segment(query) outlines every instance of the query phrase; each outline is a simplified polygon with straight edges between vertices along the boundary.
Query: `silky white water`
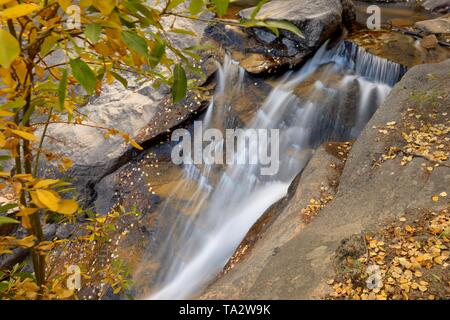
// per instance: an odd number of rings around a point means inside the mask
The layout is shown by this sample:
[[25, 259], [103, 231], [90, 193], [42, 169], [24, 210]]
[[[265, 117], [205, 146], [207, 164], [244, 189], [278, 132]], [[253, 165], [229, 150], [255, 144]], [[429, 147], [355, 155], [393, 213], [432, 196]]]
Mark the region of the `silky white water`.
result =
[[[260, 165], [237, 165], [209, 166], [185, 165], [183, 178], [174, 190], [191, 190], [189, 199], [168, 198], [163, 205], [160, 214], [169, 218], [176, 217], [167, 232], [162, 232], [158, 252], [153, 258], [160, 266], [152, 282], [150, 299], [181, 299], [195, 296], [221, 271], [251, 227], [271, 205], [286, 195], [290, 182], [301, 172], [316, 147], [325, 141], [353, 139], [359, 134], [376, 109], [384, 100], [391, 88], [399, 79], [403, 71], [399, 65], [371, 55], [346, 41], [329, 48], [325, 44], [300, 70], [286, 74], [271, 91], [247, 128], [264, 129], [279, 129], [279, 156], [280, 164], [278, 173], [271, 176], [260, 176]], [[236, 63], [227, 57], [218, 72], [218, 84], [216, 92], [203, 120], [203, 127], [209, 128], [228, 129], [228, 115], [234, 109], [233, 97], [245, 90], [244, 82], [245, 72]], [[246, 152], [255, 152], [248, 150], [238, 150], [237, 157], [245, 156]], [[295, 89], [304, 85], [305, 89], [299, 94], [295, 94]], [[217, 141], [216, 148], [222, 147], [224, 141]], [[306, 87], [305, 82], [312, 79], [313, 84]]]

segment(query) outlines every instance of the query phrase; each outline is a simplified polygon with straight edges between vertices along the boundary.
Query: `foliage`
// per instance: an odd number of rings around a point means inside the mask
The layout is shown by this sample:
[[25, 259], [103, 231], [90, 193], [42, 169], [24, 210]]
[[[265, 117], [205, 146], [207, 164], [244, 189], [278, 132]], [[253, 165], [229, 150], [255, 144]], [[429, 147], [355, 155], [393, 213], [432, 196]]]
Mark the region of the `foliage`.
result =
[[[406, 217], [412, 213], [401, 216], [398, 221], [392, 221], [382, 228], [377, 229], [375, 234], [365, 234], [365, 243], [367, 252], [358, 257], [346, 256], [344, 263], [346, 268], [337, 274], [337, 278], [327, 281], [332, 288], [330, 299], [377, 300], [405, 300], [426, 299], [431, 300], [448, 298], [449, 290], [445, 283], [448, 279], [448, 260], [450, 256], [448, 231], [450, 224], [450, 209], [447, 205], [445, 209], [435, 212], [424, 209], [414, 217]], [[371, 276], [376, 269], [376, 278]]]
[[[172, 43], [170, 34], [194, 35], [190, 30], [176, 29], [166, 23], [164, 18], [175, 17], [203, 20], [210, 23], [229, 23], [220, 18], [227, 12], [229, 0], [178, 0], [156, 1], [151, 5], [142, 0], [0, 0], [0, 146], [2, 153], [0, 160], [14, 162], [13, 168], [8, 171], [0, 167], [0, 189], [14, 194], [14, 203], [1, 205], [0, 226], [20, 224], [29, 234], [20, 239], [10, 235], [0, 237], [0, 254], [10, 254], [14, 248], [21, 247], [31, 252], [34, 274], [21, 274], [19, 266], [0, 274], [0, 294], [8, 298], [66, 298], [73, 295], [63, 285], [64, 274], [50, 279], [46, 271], [46, 259], [50, 252], [61, 246], [64, 241], [44, 241], [41, 223], [44, 217], [53, 214], [72, 221], [81, 210], [77, 202], [70, 193], [73, 189], [63, 180], [40, 177], [38, 171], [40, 156], [44, 154], [47, 160], [56, 160], [61, 171], [66, 171], [73, 165], [70, 159], [45, 150], [44, 143], [48, 126], [53, 123], [92, 126], [105, 131], [105, 136], [119, 135], [135, 148], [142, 149], [129, 135], [116, 129], [84, 124], [86, 117], [79, 109], [90, 96], [100, 94], [104, 85], [117, 81], [127, 87], [126, 74], [132, 74], [142, 81], [150, 81], [155, 88], [163, 84], [171, 87], [174, 103], [183, 100], [189, 87], [198, 84], [188, 79], [186, 70], [195, 71], [194, 62], [200, 58], [193, 47], [179, 48]], [[80, 240], [90, 242], [109, 236], [99, 224], [112, 217], [96, 217], [87, 220], [87, 229]], [[279, 27], [301, 35], [296, 27], [284, 21], [263, 22], [255, 19], [256, 12], [250, 20], [241, 22], [245, 27], [264, 26], [277, 33]], [[116, 267], [112, 266], [107, 279], [114, 289], [121, 288], [124, 281], [123, 272], [118, 272], [118, 277], [110, 276]], [[202, 14], [207, 11], [218, 14], [219, 18], [203, 19]]]

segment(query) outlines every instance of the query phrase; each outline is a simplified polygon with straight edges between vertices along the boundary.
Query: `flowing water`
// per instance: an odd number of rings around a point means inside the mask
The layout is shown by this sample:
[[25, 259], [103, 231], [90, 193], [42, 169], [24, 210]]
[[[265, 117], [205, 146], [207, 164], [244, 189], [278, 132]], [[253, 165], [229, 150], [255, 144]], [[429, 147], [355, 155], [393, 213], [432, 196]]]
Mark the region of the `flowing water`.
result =
[[[304, 167], [316, 147], [325, 141], [352, 140], [359, 134], [376, 109], [383, 101], [393, 85], [400, 79], [405, 70], [399, 65], [371, 55], [351, 43], [344, 41], [332, 46], [326, 43], [300, 70], [287, 73], [276, 81], [273, 88], [246, 128], [261, 129], [279, 129], [279, 171], [274, 175], [261, 175], [261, 165], [183, 165], [184, 178], [172, 191], [191, 190], [189, 199], [168, 198], [162, 206], [160, 214], [172, 220], [175, 211], [176, 220], [170, 222], [171, 228], [158, 235], [162, 243], [153, 259], [158, 263], [159, 268], [151, 284], [152, 292], [148, 299], [181, 299], [195, 296], [220, 272], [253, 224], [271, 205], [286, 195], [289, 185]], [[214, 98], [206, 113], [203, 123], [204, 128], [216, 128], [222, 131], [234, 125], [229, 116], [237, 106], [233, 105], [233, 97], [242, 92], [245, 73], [233, 60], [226, 58], [218, 73], [218, 84]], [[237, 152], [236, 157], [246, 157], [248, 152], [256, 152], [250, 145]], [[215, 141], [215, 148], [223, 147], [223, 141]]]

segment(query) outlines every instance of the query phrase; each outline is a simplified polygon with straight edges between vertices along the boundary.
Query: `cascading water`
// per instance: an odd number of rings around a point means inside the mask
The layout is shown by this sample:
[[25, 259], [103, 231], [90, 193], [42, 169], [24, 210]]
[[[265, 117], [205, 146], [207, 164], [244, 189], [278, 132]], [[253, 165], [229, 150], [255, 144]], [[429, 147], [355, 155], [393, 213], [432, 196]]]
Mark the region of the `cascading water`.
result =
[[[192, 190], [190, 198], [181, 200], [170, 196], [162, 207], [160, 215], [176, 219], [170, 223], [170, 230], [159, 235], [161, 245], [153, 258], [160, 266], [152, 282], [150, 299], [180, 299], [194, 296], [219, 273], [251, 227], [267, 208], [286, 195], [289, 185], [306, 164], [314, 149], [324, 141], [353, 139], [357, 136], [395, 83], [399, 80], [404, 71], [399, 65], [371, 55], [349, 42], [341, 42], [331, 48], [326, 44], [298, 71], [287, 74], [279, 81], [247, 127], [257, 129], [279, 129], [279, 171], [274, 175], [260, 175], [261, 165], [184, 165], [184, 178], [174, 190]], [[244, 71], [228, 57], [219, 71], [217, 91], [203, 121], [203, 128], [228, 129], [227, 114], [233, 110], [233, 95], [243, 90]], [[255, 152], [250, 146], [238, 151], [236, 157], [245, 157], [247, 152]], [[223, 147], [223, 141], [216, 141], [215, 148]]]

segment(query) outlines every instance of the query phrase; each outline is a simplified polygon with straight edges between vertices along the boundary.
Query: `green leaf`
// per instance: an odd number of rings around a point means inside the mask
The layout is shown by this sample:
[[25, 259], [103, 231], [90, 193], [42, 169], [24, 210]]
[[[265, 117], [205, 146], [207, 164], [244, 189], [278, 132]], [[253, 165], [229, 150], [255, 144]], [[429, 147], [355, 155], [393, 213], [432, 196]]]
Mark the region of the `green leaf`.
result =
[[176, 103], [184, 99], [186, 95], [187, 89], [187, 80], [185, 72], [181, 64], [176, 64], [173, 71], [173, 77], [174, 79], [172, 88], [172, 92], [173, 102]]
[[10, 101], [1, 106], [0, 109], [18, 109], [23, 107], [24, 105], [25, 107], [26, 101], [22, 98], [20, 97], [14, 100], [15, 101]]
[[117, 5], [117, 1], [115, 0], [92, 0], [92, 5], [97, 9], [105, 16], [109, 16], [116, 6]]
[[64, 69], [60, 81], [58, 90], [59, 104], [59, 110], [61, 113], [64, 109], [64, 104], [66, 96], [67, 90], [68, 74], [67, 69]]
[[128, 81], [124, 78], [115, 72], [111, 71], [110, 70], [111, 76], [112, 74], [114, 78], [118, 81], [126, 88], [128, 87]]
[[94, 23], [93, 24], [89, 24], [86, 28], [84, 32], [85, 36], [93, 43], [97, 43], [100, 38], [101, 30], [101, 25]]
[[304, 36], [300, 29], [292, 23], [287, 21], [281, 20], [267, 20], [263, 21], [264, 25], [269, 28], [283, 29], [291, 32], [301, 38], [304, 38]]
[[170, 11], [172, 9], [176, 7], [185, 1], [186, 0], [170, 0], [170, 1], [166, 9], [166, 11]]
[[1, 216], [0, 217], [0, 225], [5, 224], [16, 224], [20, 223], [20, 222], [12, 218]]
[[56, 45], [59, 38], [58, 36], [51, 35], [47, 37], [46, 37], [41, 46], [40, 52], [41, 56], [45, 57], [55, 46]]
[[221, 17], [226, 14], [226, 13], [228, 9], [229, 4], [229, 0], [212, 0], [212, 1], [215, 5], [216, 9], [216, 13]]
[[0, 28], [0, 65], [8, 69], [11, 64], [20, 54], [20, 46], [17, 40], [8, 32]]
[[156, 67], [156, 66], [160, 61], [163, 56], [165, 51], [165, 47], [164, 43], [158, 41], [152, 49], [152, 50], [149, 57], [149, 63], [152, 68]]
[[201, 59], [200, 55], [199, 55], [188, 50], [183, 50], [184, 53], [192, 58], [197, 61], [201, 60]]
[[255, 20], [256, 17], [259, 12], [264, 4], [268, 2], [270, 0], [263, 0], [261, 1], [260, 1], [252, 12], [250, 18], [251, 20]]
[[192, 15], [196, 15], [201, 12], [204, 5], [204, 1], [202, 0], [192, 0], [190, 3], [189, 7], [189, 11]]
[[73, 75], [77, 81], [86, 91], [91, 96], [94, 92], [96, 84], [96, 78], [95, 74], [87, 64], [79, 58], [70, 60], [70, 63]]
[[1, 213], [5, 213], [12, 209], [16, 208], [17, 206], [17, 204], [6, 204], [4, 205], [0, 205], [0, 211]]
[[32, 114], [34, 113], [36, 107], [37, 106], [32, 104], [30, 108], [28, 108], [23, 116], [21, 123], [26, 126]]
[[194, 36], [198, 35], [194, 32], [189, 30], [182, 29], [178, 29], [174, 28], [176, 29], [170, 29], [169, 32], [173, 32], [174, 33], [188, 35]]
[[147, 58], [148, 58], [148, 47], [147, 42], [145, 39], [133, 32], [127, 31], [121, 31], [121, 36], [123, 40], [128, 47], [129, 48], [139, 54]]
[[0, 283], [0, 292], [6, 291], [9, 287], [9, 283], [7, 281], [3, 281], [1, 282]]

